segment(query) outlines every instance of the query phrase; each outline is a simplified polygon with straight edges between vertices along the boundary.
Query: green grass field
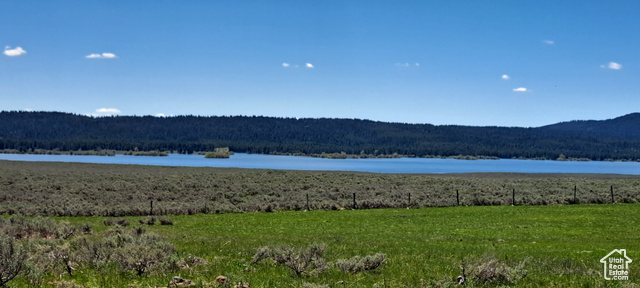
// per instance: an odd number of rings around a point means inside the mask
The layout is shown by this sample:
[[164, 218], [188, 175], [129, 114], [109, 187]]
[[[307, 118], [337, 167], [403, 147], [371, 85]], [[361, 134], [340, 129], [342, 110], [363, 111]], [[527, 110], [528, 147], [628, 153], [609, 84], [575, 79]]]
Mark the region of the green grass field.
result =
[[[180, 256], [192, 255], [203, 258], [210, 263], [162, 275], [136, 276], [132, 273], [115, 273], [104, 276], [88, 271], [73, 278], [75, 283], [87, 286], [138, 287], [166, 286], [172, 276], [178, 275], [196, 282], [212, 283], [217, 275], [223, 275], [236, 282], [247, 281], [254, 287], [301, 287], [306, 283], [321, 284], [330, 287], [431, 287], [453, 285], [455, 277], [461, 274], [460, 266], [493, 257], [512, 268], [526, 259], [527, 276], [515, 284], [519, 287], [601, 287], [610, 286], [631, 287], [640, 281], [640, 252], [640, 204], [603, 204], [598, 205], [508, 206], [361, 210], [222, 214], [217, 215], [205, 214], [173, 216], [174, 226], [148, 226], [148, 231], [162, 235], [175, 245]], [[298, 277], [290, 270], [270, 262], [250, 263], [253, 255], [259, 247], [286, 244], [306, 246], [312, 243], [325, 243], [329, 246], [325, 256], [328, 262], [381, 252], [387, 254], [388, 258], [379, 269], [355, 274], [341, 272], [334, 267], [321, 274]], [[603, 280], [603, 268], [599, 260], [614, 249], [627, 249], [629, 257], [635, 260], [630, 265], [630, 280], [613, 282]], [[78, 223], [93, 223], [96, 234], [105, 229], [102, 217], [71, 217], [57, 219]], [[127, 217], [132, 223], [141, 217]], [[470, 282], [471, 287], [478, 287], [482, 284]], [[485, 286], [496, 286], [500, 283], [489, 283]], [[72, 280], [67, 275], [61, 279]]]

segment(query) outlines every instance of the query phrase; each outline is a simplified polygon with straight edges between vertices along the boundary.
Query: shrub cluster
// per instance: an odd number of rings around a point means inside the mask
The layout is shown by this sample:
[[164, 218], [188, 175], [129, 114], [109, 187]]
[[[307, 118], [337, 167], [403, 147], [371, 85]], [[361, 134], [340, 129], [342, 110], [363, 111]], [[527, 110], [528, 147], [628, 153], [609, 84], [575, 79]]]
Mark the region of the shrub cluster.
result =
[[173, 221], [172, 219], [165, 216], [156, 217], [150, 216], [139, 220], [139, 223], [143, 225], [156, 225], [154, 224], [159, 223], [162, 225], [173, 225]]
[[484, 285], [489, 283], [502, 284], [515, 284], [527, 276], [528, 272], [526, 269], [526, 259], [518, 264], [514, 267], [511, 267], [494, 257], [487, 257], [475, 262], [470, 265], [470, 275], [472, 279]]
[[[322, 242], [321, 244], [312, 244], [307, 247], [296, 247], [289, 245], [282, 245], [271, 248], [267, 246], [258, 248], [253, 257], [252, 263], [254, 264], [266, 259], [271, 259], [277, 264], [282, 265], [292, 270], [298, 276], [305, 274], [316, 274], [324, 272], [332, 264], [325, 261], [323, 255], [328, 246]], [[341, 271], [355, 273], [377, 269], [386, 259], [386, 254], [380, 253], [375, 254], [362, 257], [358, 256], [345, 260], [340, 259], [336, 261], [336, 265]]]
[[345, 272], [357, 273], [363, 271], [373, 270], [379, 267], [386, 259], [386, 254], [380, 253], [375, 254], [362, 257], [360, 256], [355, 256], [349, 259], [345, 260], [337, 260], [336, 265], [339, 269]]
[[77, 228], [70, 225], [67, 222], [57, 223], [54, 219], [38, 217], [32, 219], [28, 219], [20, 215], [13, 215], [8, 221], [2, 220], [0, 222], [0, 230], [3, 234], [16, 239], [66, 239], [75, 234], [78, 230]]
[[135, 271], [137, 275], [142, 275], [151, 271], [161, 271], [174, 268], [176, 267], [176, 260], [172, 257], [175, 250], [174, 246], [164, 241], [158, 235], [145, 233], [144, 229], [125, 229], [117, 227], [106, 232], [105, 236], [101, 238], [89, 237], [84, 236], [73, 239], [70, 243], [71, 248], [70, 253], [75, 262], [99, 271], [113, 263], [123, 272]]
[[27, 255], [21, 246], [16, 243], [12, 237], [0, 234], [0, 287], [5, 287], [5, 285], [16, 277], [24, 268]]
[[253, 263], [256, 263], [262, 260], [270, 258], [276, 263], [284, 266], [292, 270], [297, 276], [301, 276], [304, 273], [322, 273], [328, 267], [323, 255], [327, 247], [327, 245], [323, 243], [321, 244], [312, 244], [304, 248], [298, 248], [288, 245], [275, 246], [274, 248], [264, 247], [259, 248], [253, 258]]
[[107, 219], [103, 221], [103, 222], [105, 226], [113, 226], [115, 225], [125, 227], [130, 225], [130, 222], [126, 219]]
[[[136, 275], [140, 275], [177, 269], [179, 261], [174, 254], [175, 250], [174, 246], [164, 241], [157, 235], [145, 233], [145, 229], [141, 227], [133, 228], [124, 228], [129, 222], [123, 219], [117, 220], [109, 219], [104, 223], [115, 226], [101, 235], [93, 235], [91, 226], [87, 224], [76, 227], [64, 222], [57, 222], [51, 219], [38, 217], [31, 219], [16, 214], [7, 220], [0, 216], [0, 287], [3, 287], [21, 273], [34, 286], [41, 286], [43, 281], [48, 275], [65, 273], [71, 276], [80, 268], [90, 268], [102, 273], [107, 273], [109, 267], [116, 267], [122, 273], [135, 272]], [[205, 261], [196, 257], [185, 260], [194, 265]]]

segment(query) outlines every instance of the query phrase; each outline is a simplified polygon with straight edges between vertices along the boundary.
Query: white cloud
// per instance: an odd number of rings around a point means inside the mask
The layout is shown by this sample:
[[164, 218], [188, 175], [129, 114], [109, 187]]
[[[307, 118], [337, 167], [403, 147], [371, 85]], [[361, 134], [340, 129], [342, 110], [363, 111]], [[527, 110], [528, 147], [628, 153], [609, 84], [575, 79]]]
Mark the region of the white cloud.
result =
[[23, 48], [19, 47], [13, 48], [15, 49], [10, 49], [10, 46], [5, 46], [4, 53], [7, 56], [13, 57], [14, 56], [19, 56], [23, 54], [27, 53]]
[[614, 62], [609, 62], [607, 67], [610, 69], [615, 70], [620, 70], [622, 67], [622, 65], [618, 63]]
[[286, 68], [290, 67], [290, 64], [285, 62], [281, 64], [283, 65], [282, 66]]
[[396, 68], [397, 67], [401, 67], [406, 68], [413, 66], [418, 67], [420, 66], [420, 63], [416, 62], [412, 64], [411, 64], [408, 62], [401, 63], [399, 62], [397, 63], [395, 63]]
[[542, 42], [549, 45], [554, 45], [555, 43], [554, 41], [550, 40], [543, 40]]
[[310, 63], [306, 63], [305, 66], [308, 68], [314, 68], [314, 65]]
[[529, 89], [522, 87], [517, 88], [513, 89], [514, 92], [527, 92], [528, 90]]
[[507, 75], [505, 74], [500, 77], [505, 80], [509, 80], [511, 78]]
[[96, 109], [94, 116], [108, 116], [120, 114], [122, 112], [118, 109], [114, 108], [98, 108], [100, 109]]
[[85, 57], [85, 58], [92, 59], [103, 58], [110, 59], [117, 58], [117, 56], [115, 54], [106, 52], [101, 54], [95, 53], [90, 54], [86, 56]]

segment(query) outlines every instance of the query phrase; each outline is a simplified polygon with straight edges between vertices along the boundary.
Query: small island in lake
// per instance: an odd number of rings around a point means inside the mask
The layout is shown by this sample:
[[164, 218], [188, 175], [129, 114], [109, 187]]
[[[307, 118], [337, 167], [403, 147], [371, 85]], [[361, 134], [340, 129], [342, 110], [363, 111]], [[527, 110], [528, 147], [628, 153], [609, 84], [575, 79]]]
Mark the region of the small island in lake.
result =
[[225, 148], [215, 148], [214, 151], [205, 153], [205, 158], [223, 159], [230, 158], [230, 156], [234, 154], [234, 152], [230, 151], [228, 147], [223, 147]]

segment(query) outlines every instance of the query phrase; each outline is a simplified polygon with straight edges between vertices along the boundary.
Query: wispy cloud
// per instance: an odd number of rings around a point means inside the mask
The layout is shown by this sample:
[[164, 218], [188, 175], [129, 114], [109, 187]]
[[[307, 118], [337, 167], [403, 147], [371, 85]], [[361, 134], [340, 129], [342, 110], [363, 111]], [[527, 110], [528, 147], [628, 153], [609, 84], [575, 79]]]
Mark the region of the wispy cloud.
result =
[[606, 68], [614, 70], [620, 70], [622, 67], [622, 65], [618, 63], [614, 62], [610, 62], [605, 66], [606, 65], [601, 65], [601, 68]]
[[528, 90], [529, 89], [522, 87], [517, 88], [513, 89], [514, 92], [527, 92]]
[[554, 41], [550, 40], [543, 40], [542, 42], [545, 44], [550, 45], [554, 45], [555, 43]]
[[101, 54], [95, 53], [90, 54], [86, 56], [85, 57], [85, 58], [92, 59], [96, 59], [101, 58], [110, 59], [117, 58], [117, 56], [115, 54], [106, 52]]
[[13, 49], [12, 50], [10, 46], [5, 46], [4, 53], [7, 56], [13, 57], [15, 56], [19, 56], [28, 52], [23, 49], [24, 48], [18, 47], [17, 47]]
[[504, 80], [509, 80], [510, 78], [508, 75], [504, 74], [500, 77]]
[[419, 67], [420, 65], [420, 63], [417, 63], [417, 62], [413, 64], [408, 63], [410, 62], [405, 62], [403, 63], [395, 63], [395, 66], [400, 67], [402, 67], [407, 68], [412, 66]]
[[305, 63], [304, 66], [302, 66], [298, 64], [293, 64], [286, 62], [284, 62], [281, 64], [283, 68], [296, 68], [305, 67], [311, 69], [316, 67], [313, 64], [309, 63]]
[[117, 115], [121, 113], [122, 112], [118, 109], [114, 108], [98, 108], [100, 109], [96, 109], [95, 113], [91, 115], [94, 116], [108, 116]]

